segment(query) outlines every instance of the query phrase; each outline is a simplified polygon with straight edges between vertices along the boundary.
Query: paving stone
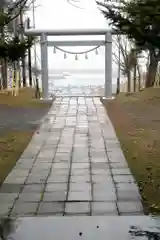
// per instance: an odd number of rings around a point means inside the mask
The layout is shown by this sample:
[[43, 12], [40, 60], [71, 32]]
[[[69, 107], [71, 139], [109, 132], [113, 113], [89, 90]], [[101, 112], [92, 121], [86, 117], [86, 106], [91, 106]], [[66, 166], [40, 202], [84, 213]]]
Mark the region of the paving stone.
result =
[[72, 162], [75, 163], [89, 163], [90, 162], [89, 157], [72, 157]]
[[42, 202], [39, 207], [38, 212], [38, 214], [46, 214], [48, 215], [58, 213], [63, 213], [64, 211], [64, 203], [54, 202]]
[[47, 176], [43, 176], [39, 175], [38, 176], [36, 175], [32, 175], [34, 176], [29, 176], [26, 182], [26, 184], [44, 184], [46, 182], [47, 178]]
[[107, 150], [107, 152], [111, 151], [115, 151], [118, 147], [118, 150], [121, 149], [119, 141], [115, 140], [106, 140], [105, 143]]
[[96, 151], [93, 152], [92, 150], [90, 153], [92, 161], [96, 158], [97, 158], [97, 162], [99, 160], [101, 160], [101, 162], [108, 162], [108, 158], [105, 151], [104, 152]]
[[22, 169], [27, 170], [31, 168], [35, 160], [36, 159], [19, 159], [15, 166], [16, 169]]
[[6, 178], [4, 182], [6, 184], [14, 184], [12, 183], [17, 184], [22, 184], [22, 186], [25, 182], [27, 178], [27, 176], [25, 177], [18, 177], [14, 176], [10, 177], [10, 176]]
[[43, 184], [27, 184], [29, 185], [24, 185], [24, 187], [22, 191], [22, 193], [40, 193], [44, 191], [45, 185]]
[[92, 182], [95, 183], [102, 183], [100, 182], [104, 183], [102, 182], [106, 183], [106, 187], [108, 184], [112, 184], [113, 182], [113, 180], [111, 176], [107, 176], [103, 174], [104, 175], [92, 175]]
[[68, 197], [68, 201], [90, 201], [92, 200], [91, 196], [91, 192], [89, 191], [82, 191], [81, 192], [79, 191], [80, 192], [76, 191], [71, 192], [70, 190]]
[[[54, 159], [54, 163], [60, 163], [64, 162], [64, 158], [62, 161], [61, 157], [55, 157]], [[67, 161], [69, 161], [68, 158]], [[56, 170], [55, 168], [54, 170]], [[65, 161], [66, 161], [66, 160], [65, 159]]]
[[137, 185], [135, 184], [137, 183], [129, 183], [125, 182], [127, 183], [117, 183], [116, 186], [117, 190], [133, 190], [137, 191], [138, 189]]
[[92, 176], [93, 175], [103, 175], [110, 176], [111, 174], [111, 173], [110, 169], [104, 170], [106, 169], [91, 169]]
[[128, 168], [128, 166], [126, 162], [116, 162], [112, 163], [111, 161], [110, 165], [112, 169], [116, 169], [119, 168], [117, 169], [124, 168], [122, 169], [127, 168]]
[[[79, 157], [79, 156], [83, 156], [88, 157], [88, 147], [84, 148], [85, 147], [81, 148], [83, 147], [79, 148], [74, 148], [73, 152], [73, 156], [76, 155]], [[88, 128], [86, 132], [85, 134], [87, 134], [88, 130]]]
[[90, 176], [88, 175], [79, 175], [81, 176], [77, 175], [78, 176], [74, 175], [71, 175], [70, 180], [70, 182], [75, 183], [83, 182], [87, 182], [90, 183], [91, 179], [90, 181]]
[[108, 184], [104, 183], [106, 182], [102, 182], [100, 183], [92, 184], [93, 190], [94, 191], [105, 191], [103, 192], [108, 191], [112, 191], [112, 190], [116, 191], [116, 188], [114, 183], [113, 182]]
[[106, 163], [101, 162], [103, 163], [99, 162], [96, 162], [98, 163], [93, 163], [92, 162], [91, 167], [94, 171], [94, 169], [101, 169], [105, 170], [109, 169], [109, 165], [110, 164]]
[[18, 193], [22, 190], [23, 186], [24, 185], [18, 184], [13, 184], [15, 183], [12, 184], [8, 183], [10, 184], [6, 183], [2, 183], [4, 184], [0, 187], [0, 193]]
[[53, 163], [54, 162], [47, 159], [49, 158], [44, 159], [46, 160], [42, 159], [41, 160], [40, 158], [38, 162], [38, 158], [37, 158], [33, 165], [33, 168], [37, 167], [36, 168], [44, 169], [48, 170], [46, 169], [50, 169]]
[[19, 198], [18, 196], [18, 201], [23, 202], [40, 202], [41, 198], [42, 200], [43, 193], [32, 193], [34, 192], [30, 193], [26, 192], [28, 193], [20, 193]]
[[132, 175], [114, 175], [113, 178], [116, 183], [127, 183], [125, 182], [130, 183], [131, 183], [135, 182], [134, 177], [133, 179]]
[[19, 177], [27, 177], [29, 175], [29, 171], [27, 170], [22, 169], [18, 169], [18, 171], [16, 168], [12, 170], [10, 174], [9, 174], [7, 178], [10, 177], [14, 177], [12, 178], [16, 177], [14, 178]]
[[54, 169], [69, 169], [70, 168], [70, 164], [68, 163], [64, 163], [60, 162], [62, 163], [54, 163], [52, 167], [52, 171]]
[[107, 157], [105, 158], [101, 158], [99, 157], [97, 158], [93, 156], [91, 158], [91, 162], [94, 163], [107, 163], [108, 162], [108, 158]]
[[21, 158], [28, 159], [35, 159], [37, 155], [36, 151], [35, 153], [31, 153], [27, 152], [27, 153], [24, 152], [21, 156]]
[[129, 168], [116, 168], [112, 169], [112, 174], [115, 175], [131, 175], [131, 170], [130, 172]]
[[55, 153], [54, 149], [50, 150], [46, 150], [40, 151], [39, 156], [38, 154], [38, 158], [51, 158], [49, 157], [54, 158]]
[[34, 165], [30, 172], [30, 175], [35, 174], [33, 175], [38, 175], [39, 174], [44, 175], [42, 176], [48, 175], [48, 171], [50, 171], [51, 167], [52, 166], [49, 167], [44, 165], [44, 166], [43, 168], [42, 164], [36, 163], [36, 165]]
[[73, 154], [72, 155], [72, 159], [77, 159], [88, 158], [88, 148], [85, 149], [85, 150], [82, 148], [73, 148], [76, 149], [76, 151], [74, 150]]
[[91, 191], [91, 184], [90, 183], [86, 183], [82, 182], [83, 183], [70, 183], [69, 188], [71, 192], [75, 192], [74, 191], [78, 192], [81, 191], [79, 192], [84, 191]]
[[142, 205], [140, 201], [118, 201], [117, 203], [118, 209], [120, 214], [125, 214], [125, 213], [129, 214], [129, 212], [132, 216], [132, 213], [143, 213], [143, 209]]
[[53, 192], [45, 192], [43, 197], [43, 201], [46, 202], [55, 202], [66, 201], [67, 195], [67, 191], [55, 191]]
[[67, 184], [65, 183], [48, 183], [46, 186], [45, 190], [46, 192], [61, 191], [66, 191], [67, 189]]
[[28, 171], [32, 168], [33, 164], [33, 162], [21, 162], [17, 163], [15, 167], [16, 167], [17, 170], [28, 170]]
[[71, 153], [62, 153], [58, 152], [60, 153], [57, 152], [55, 157], [60, 157], [62, 159], [68, 159], [69, 160], [71, 156]]
[[63, 175], [65, 176], [61, 175], [53, 175], [49, 177], [47, 181], [47, 183], [67, 183], [68, 181], [68, 176]]
[[121, 190], [117, 189], [117, 197], [119, 201], [141, 201], [141, 198], [139, 193], [138, 190]]
[[33, 177], [38, 178], [44, 178], [48, 177], [49, 172], [49, 168], [48, 170], [39, 168], [35, 168], [37, 169], [32, 169], [31, 173], [29, 174], [28, 178], [35, 178]]
[[69, 202], [67, 203], [66, 204], [65, 213], [70, 214], [75, 214], [73, 215], [80, 214], [84, 214], [82, 213], [86, 214], [88, 213], [89, 215], [90, 210], [90, 206], [89, 202]]
[[37, 213], [36, 212], [38, 207], [38, 203], [28, 202], [24, 202], [16, 201], [16, 202], [11, 213], [11, 216], [23, 216], [33, 214]]
[[89, 175], [90, 174], [89, 169], [71, 169], [71, 175], [80, 176]]
[[64, 175], [68, 176], [69, 172], [69, 170], [67, 169], [52, 169], [51, 174], [50, 172], [50, 176], [53, 175], [54, 177], [55, 173], [57, 175]]
[[35, 162], [34, 163], [35, 165], [40, 164], [46, 163], [49, 164], [49, 163], [52, 164], [53, 162], [53, 158], [52, 157], [48, 158], [43, 157], [45, 158], [41, 158], [37, 157]]
[[18, 196], [19, 193], [0, 193], [0, 206], [2, 202], [2, 204], [5, 203], [10, 203], [14, 202], [14, 201]]
[[13, 203], [6, 203], [2, 204], [4, 205], [0, 204], [0, 217], [7, 217], [9, 214], [13, 205]]
[[52, 165], [52, 163], [44, 163], [36, 162], [34, 165], [32, 170], [46, 170], [46, 171], [50, 169]]
[[121, 148], [119, 152], [118, 150], [118, 154], [116, 149], [116, 152], [109, 152], [107, 153], [109, 160], [109, 162], [116, 163], [125, 163], [126, 161], [124, 155], [123, 156], [122, 151]]
[[57, 149], [57, 153], [71, 153], [71, 150], [73, 149], [69, 149], [65, 147], [66, 148], [58, 147]]
[[49, 172], [48, 168], [47, 170], [45, 169], [33, 168], [35, 169], [32, 169], [29, 175], [29, 177], [33, 177], [32, 178], [35, 176], [38, 178], [42, 177], [40, 176], [47, 177], [48, 177]]
[[72, 163], [72, 169], [89, 169], [90, 166], [89, 163]]
[[108, 214], [112, 215], [116, 215], [118, 214], [116, 204], [113, 200], [113, 202], [93, 202], [91, 203], [92, 215], [104, 215]]
[[93, 201], [104, 201], [102, 202], [107, 201], [116, 201], [117, 197], [116, 198], [116, 194], [114, 190], [115, 189], [109, 188], [105, 190], [107, 191], [101, 190], [95, 190], [95, 188], [93, 188]]

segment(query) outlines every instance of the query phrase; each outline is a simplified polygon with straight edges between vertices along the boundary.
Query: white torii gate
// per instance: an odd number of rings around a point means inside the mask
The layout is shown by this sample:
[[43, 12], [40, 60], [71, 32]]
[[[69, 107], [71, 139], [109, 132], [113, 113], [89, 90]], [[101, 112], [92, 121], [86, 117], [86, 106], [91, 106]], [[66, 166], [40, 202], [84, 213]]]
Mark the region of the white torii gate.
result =
[[[107, 98], [111, 98], [112, 96], [112, 34], [109, 30], [105, 29], [68, 29], [48, 30], [44, 30], [26, 29], [25, 31], [25, 35], [40, 36], [41, 54], [41, 60], [42, 82], [42, 94], [44, 99], [47, 99], [49, 97], [48, 88], [48, 47], [53, 46], [95, 46], [99, 45], [101, 46], [105, 46], [105, 78], [104, 97]], [[63, 41], [49, 41], [47, 40], [47, 36], [80, 36], [84, 35], [103, 35], [105, 36], [105, 40], [84, 40], [74, 41], [76, 40], [70, 41], [67, 40]]]

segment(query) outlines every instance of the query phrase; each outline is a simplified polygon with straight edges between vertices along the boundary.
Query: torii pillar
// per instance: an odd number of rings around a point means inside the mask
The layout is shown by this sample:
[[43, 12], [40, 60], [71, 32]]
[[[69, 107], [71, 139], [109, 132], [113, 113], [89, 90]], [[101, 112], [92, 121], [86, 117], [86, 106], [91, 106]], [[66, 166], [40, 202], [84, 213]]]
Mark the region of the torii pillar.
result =
[[104, 94], [104, 98], [112, 98], [112, 36], [110, 32], [111, 31], [108, 31], [105, 36], [105, 79]]
[[48, 82], [49, 82], [48, 75], [48, 52], [47, 39], [47, 35], [44, 33], [42, 33], [40, 37], [41, 54], [41, 69], [42, 73], [41, 71], [42, 87], [42, 93], [43, 99], [48, 99], [49, 97], [49, 93], [48, 89], [49, 91]]

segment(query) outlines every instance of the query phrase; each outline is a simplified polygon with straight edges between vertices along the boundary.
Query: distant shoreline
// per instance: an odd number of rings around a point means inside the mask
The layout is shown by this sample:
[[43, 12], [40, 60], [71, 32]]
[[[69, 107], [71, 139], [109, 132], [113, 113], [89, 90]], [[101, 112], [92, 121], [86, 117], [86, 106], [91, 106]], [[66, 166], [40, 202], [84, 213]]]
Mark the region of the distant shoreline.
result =
[[74, 74], [72, 73], [85, 74], [104, 74], [104, 69], [66, 69], [50, 70], [49, 68], [49, 72], [50, 76], [52, 74], [56, 74], [69, 73]]

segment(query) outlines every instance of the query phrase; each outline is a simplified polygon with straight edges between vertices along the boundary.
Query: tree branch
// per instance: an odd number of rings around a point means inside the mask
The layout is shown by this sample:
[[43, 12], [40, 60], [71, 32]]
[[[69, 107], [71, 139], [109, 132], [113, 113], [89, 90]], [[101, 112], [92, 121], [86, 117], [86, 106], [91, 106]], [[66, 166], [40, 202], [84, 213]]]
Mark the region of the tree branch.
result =
[[84, 9], [80, 7], [75, 4], [81, 2], [78, 0], [67, 0], [68, 3], [74, 7], [78, 8], [79, 9]]
[[9, 6], [7, 10], [7, 14], [9, 17], [9, 21], [8, 23], [12, 21], [18, 17], [20, 15], [21, 11], [23, 11], [29, 8], [30, 6], [35, 0], [17, 0], [17, 1], [13, 3]]

